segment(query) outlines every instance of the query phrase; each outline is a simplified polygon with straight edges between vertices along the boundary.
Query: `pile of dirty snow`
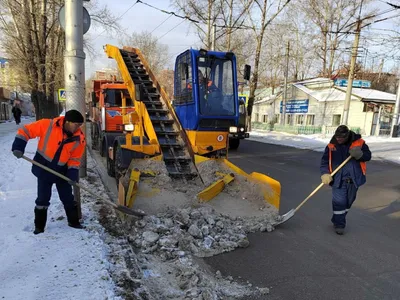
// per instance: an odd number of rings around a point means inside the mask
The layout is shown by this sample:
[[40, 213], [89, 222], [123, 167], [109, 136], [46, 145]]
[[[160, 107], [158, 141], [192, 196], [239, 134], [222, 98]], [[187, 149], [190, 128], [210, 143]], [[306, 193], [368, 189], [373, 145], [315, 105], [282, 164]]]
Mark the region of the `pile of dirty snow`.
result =
[[[278, 217], [278, 210], [263, 199], [265, 193], [270, 194], [274, 192], [268, 185], [260, 185], [239, 174], [233, 172], [224, 164], [216, 160], [209, 160], [199, 163], [197, 167], [204, 185], [199, 177], [192, 180], [182, 180], [172, 179], [169, 177], [163, 161], [147, 160], [142, 160], [135, 163], [135, 167], [141, 171], [152, 170], [158, 174], [154, 177], [149, 177], [145, 175], [140, 178], [139, 186], [137, 195], [134, 206], [151, 214], [157, 214], [165, 211], [170, 207], [182, 208], [195, 207], [202, 205], [211, 207], [219, 213], [234, 217], [250, 218], [257, 217], [263, 217], [263, 221], [267, 223], [274, 223]], [[218, 180], [223, 178], [225, 174], [233, 174], [235, 179], [225, 186], [224, 190], [216, 197], [207, 203], [201, 204], [197, 194]]]
[[[269, 218], [262, 216], [256, 216], [245, 218], [221, 214], [208, 204], [199, 204], [193, 191], [200, 189], [192, 182], [179, 182], [172, 180], [166, 185], [164, 180], [159, 181], [155, 178], [148, 177], [140, 180], [138, 198], [135, 204], [135, 208], [140, 208], [140, 194], [148, 193], [148, 197], [143, 197], [149, 206], [158, 206], [159, 213], [152, 214], [145, 210], [149, 214], [141, 219], [124, 215], [99, 202], [97, 208], [100, 222], [109, 234], [104, 238], [110, 249], [109, 260], [111, 266], [109, 271], [118, 289], [118, 294], [129, 299], [148, 299], [152, 298], [167, 299], [244, 299], [253, 296], [269, 293], [267, 288], [260, 289], [234, 282], [231, 276], [223, 278], [220, 273], [214, 274], [202, 266], [201, 257], [207, 257], [249, 246], [247, 233], [258, 231], [273, 231]], [[97, 178], [91, 175], [86, 183], [89, 186], [94, 186], [96, 190], [104, 195], [106, 193]], [[163, 170], [164, 162], [150, 161], [151, 169], [165, 174]], [[134, 165], [141, 170], [150, 169], [143, 161], [141, 165]], [[175, 201], [177, 196], [182, 198], [179, 206]], [[148, 185], [149, 190], [144, 192], [144, 185]], [[156, 189], [157, 195], [152, 194], [151, 189]], [[175, 191], [178, 186], [182, 187], [179, 192]], [[165, 201], [168, 204], [159, 209]], [[224, 197], [231, 197], [227, 193]]]

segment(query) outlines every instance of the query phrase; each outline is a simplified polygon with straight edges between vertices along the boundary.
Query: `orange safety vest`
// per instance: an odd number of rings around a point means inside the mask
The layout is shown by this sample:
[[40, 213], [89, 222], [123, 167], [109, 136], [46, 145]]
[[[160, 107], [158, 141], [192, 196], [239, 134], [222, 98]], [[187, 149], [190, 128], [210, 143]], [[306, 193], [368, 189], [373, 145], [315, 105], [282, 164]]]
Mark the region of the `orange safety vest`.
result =
[[43, 119], [24, 126], [18, 129], [17, 136], [25, 141], [39, 137], [39, 141], [37, 151], [41, 156], [49, 162], [52, 162], [55, 157], [57, 152], [61, 146], [63, 146], [57, 162], [58, 166], [68, 166], [68, 168], [74, 168], [79, 169], [82, 155], [83, 155], [86, 143], [84, 135], [80, 128], [76, 131], [72, 137], [69, 137], [63, 132], [64, 116], [53, 119]]
[[[208, 80], [208, 85], [207, 83], [208, 88], [211, 87], [212, 83], [213, 84], [212, 80]], [[187, 89], [192, 89], [192, 86], [190, 82], [187, 84]]]
[[[332, 151], [336, 151], [336, 148], [334, 144], [330, 143], [328, 144], [329, 152], [329, 170], [331, 174], [333, 172], [332, 165]], [[350, 149], [355, 147], [359, 147], [361, 148], [365, 142], [363, 139], [359, 139], [355, 141], [350, 145]], [[365, 176], [366, 174], [366, 162], [359, 162], [361, 167], [362, 172]]]

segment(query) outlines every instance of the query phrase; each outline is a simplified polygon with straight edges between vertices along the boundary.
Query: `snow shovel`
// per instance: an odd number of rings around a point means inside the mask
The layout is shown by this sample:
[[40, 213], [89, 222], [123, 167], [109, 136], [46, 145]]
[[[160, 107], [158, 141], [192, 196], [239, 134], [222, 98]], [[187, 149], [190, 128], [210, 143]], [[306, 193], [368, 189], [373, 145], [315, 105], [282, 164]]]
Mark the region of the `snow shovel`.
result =
[[[294, 216], [295, 213], [312, 197], [324, 184], [325, 183], [321, 183], [314, 191], [295, 208], [290, 210], [290, 211], [280, 217], [280, 220], [273, 224], [271, 225], [275, 226], [283, 223], [287, 221]], [[331, 176], [335, 175], [347, 162], [351, 160], [352, 157], [350, 155], [346, 160], [339, 165], [331, 174]]]
[[146, 215], [143, 211], [135, 210], [129, 208], [121, 205], [117, 205], [117, 204], [111, 201], [92, 192], [92, 191], [76, 182], [72, 181], [67, 177], [41, 164], [23, 155], [22, 158], [33, 164], [34, 164], [43, 169], [67, 181], [70, 185], [78, 187], [84, 190], [103, 202], [104, 203], [111, 206], [117, 210], [125, 214], [130, 215], [141, 217]]

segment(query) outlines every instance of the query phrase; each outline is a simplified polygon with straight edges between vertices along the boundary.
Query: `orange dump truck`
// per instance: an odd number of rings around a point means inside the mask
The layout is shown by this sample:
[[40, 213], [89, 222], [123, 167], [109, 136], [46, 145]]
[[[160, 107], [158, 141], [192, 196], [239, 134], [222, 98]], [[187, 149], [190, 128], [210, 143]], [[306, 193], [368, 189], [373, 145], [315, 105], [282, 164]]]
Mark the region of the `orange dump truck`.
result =
[[[134, 111], [134, 107], [125, 84], [122, 82], [106, 80], [93, 80], [92, 86], [93, 90], [91, 94], [92, 95], [90, 112], [91, 130], [92, 149], [98, 150], [101, 156], [106, 156], [109, 146], [112, 146], [115, 138], [124, 135], [124, 126], [122, 118], [123, 108], [126, 114]], [[122, 99], [126, 98], [126, 107], [122, 107]]]

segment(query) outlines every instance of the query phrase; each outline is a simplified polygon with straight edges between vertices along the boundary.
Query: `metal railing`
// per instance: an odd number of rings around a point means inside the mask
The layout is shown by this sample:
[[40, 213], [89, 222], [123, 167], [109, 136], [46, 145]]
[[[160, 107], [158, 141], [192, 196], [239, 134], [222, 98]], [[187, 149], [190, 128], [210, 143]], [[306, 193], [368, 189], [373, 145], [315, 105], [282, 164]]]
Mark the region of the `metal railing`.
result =
[[[304, 125], [283, 125], [266, 123], [258, 122], [252, 122], [252, 128], [254, 129], [270, 131], [283, 132], [294, 134], [306, 134], [304, 135], [318, 134], [333, 135], [337, 127], [338, 126], [326, 126]], [[350, 127], [350, 129], [356, 133], [360, 133], [361, 129], [358, 127]]]

